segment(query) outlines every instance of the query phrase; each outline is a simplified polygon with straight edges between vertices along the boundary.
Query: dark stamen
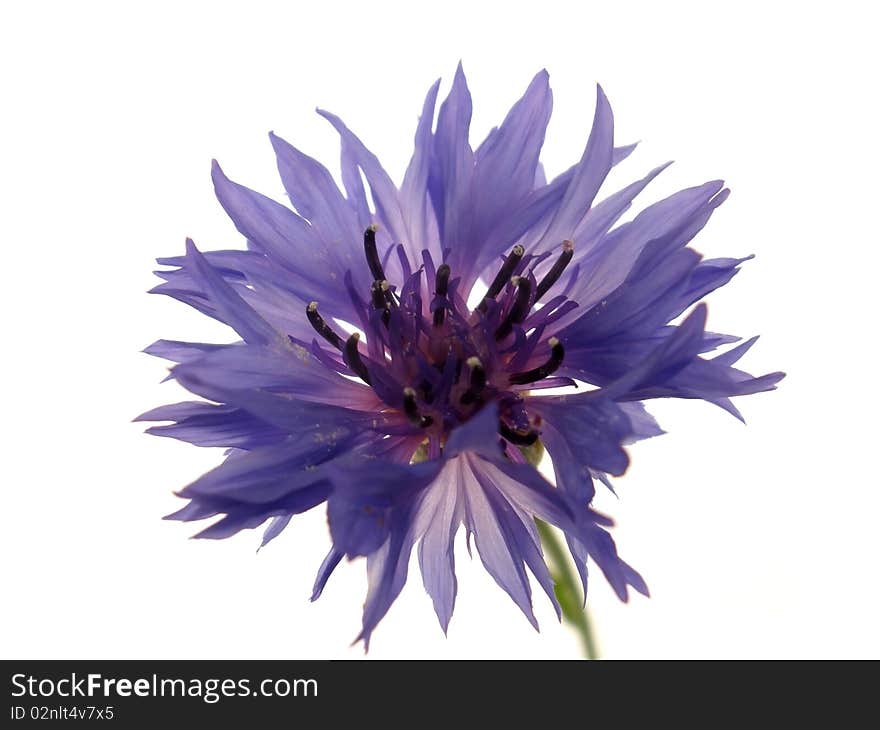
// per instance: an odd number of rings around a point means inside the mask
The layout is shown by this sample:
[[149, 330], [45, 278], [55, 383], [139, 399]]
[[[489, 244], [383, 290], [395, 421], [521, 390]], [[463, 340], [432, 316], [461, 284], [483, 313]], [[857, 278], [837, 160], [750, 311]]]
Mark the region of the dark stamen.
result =
[[465, 405], [475, 402], [486, 384], [486, 373], [479, 358], [475, 357], [469, 357], [466, 363], [470, 370], [469, 387], [461, 397], [460, 402]]
[[386, 309], [387, 305], [386, 293], [388, 289], [388, 285], [386, 281], [382, 280], [376, 280], [371, 286], [371, 296], [373, 306], [377, 309]]
[[342, 339], [333, 331], [317, 311], [318, 303], [314, 301], [307, 306], [307, 316], [308, 320], [318, 334], [325, 338], [330, 344], [340, 350], [344, 347]]
[[517, 265], [523, 257], [525, 250], [522, 245], [517, 244], [513, 249], [496, 275], [479, 307], [480, 311], [486, 311], [486, 300], [495, 298], [506, 284], [510, 278]]
[[394, 300], [389, 295], [390, 288], [386, 280], [376, 280], [371, 286], [371, 294], [372, 304], [375, 309], [382, 311], [381, 320], [387, 327], [390, 317], [389, 307]]
[[404, 411], [411, 423], [425, 429], [433, 423], [433, 419], [427, 416], [423, 416], [419, 413], [416, 401], [416, 392], [412, 387], [408, 387], [403, 390], [404, 397], [404, 401], [403, 405]]
[[[435, 283], [435, 293], [437, 297], [445, 297], [448, 291], [448, 287], [451, 269], [447, 264], [443, 264], [436, 270]], [[434, 312], [433, 317], [434, 326], [438, 327], [442, 325], [445, 319], [446, 309], [445, 305], [437, 308]]]
[[565, 352], [562, 344], [556, 337], [552, 337], [547, 341], [551, 348], [550, 357], [545, 363], [531, 370], [513, 374], [509, 378], [511, 384], [526, 384], [536, 382], [544, 379], [557, 370], [563, 361]]
[[442, 264], [437, 270], [435, 278], [435, 293], [439, 296], [445, 296], [448, 291], [448, 286], [451, 270], [448, 264]]
[[511, 281], [517, 288], [514, 302], [504, 320], [495, 332], [495, 340], [502, 340], [512, 331], [513, 325], [520, 323], [524, 320], [530, 308], [529, 303], [531, 292], [531, 284], [530, 280], [524, 277], [514, 277]]
[[526, 432], [515, 431], [505, 424], [503, 421], [499, 421], [499, 433], [512, 444], [529, 446], [535, 443], [538, 439], [539, 434], [535, 430], [530, 430]]
[[375, 225], [371, 225], [364, 231], [364, 249], [368, 265], [374, 280], [382, 280], [386, 279], [377, 249], [377, 245], [375, 236], [377, 228]]
[[355, 331], [347, 340], [344, 349], [344, 359], [346, 363], [363, 381], [369, 385], [371, 383], [368, 371], [359, 353], [358, 344], [361, 335]]
[[563, 251], [550, 270], [537, 285], [535, 295], [536, 302], [541, 299], [557, 281], [572, 259], [574, 249], [572, 241], [567, 240], [562, 243]]

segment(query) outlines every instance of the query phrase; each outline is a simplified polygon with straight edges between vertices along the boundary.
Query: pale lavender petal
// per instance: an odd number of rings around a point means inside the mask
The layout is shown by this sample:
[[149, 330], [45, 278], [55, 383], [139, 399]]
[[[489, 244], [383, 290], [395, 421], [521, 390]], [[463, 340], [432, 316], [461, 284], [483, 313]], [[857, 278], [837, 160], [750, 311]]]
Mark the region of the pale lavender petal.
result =
[[460, 461], [450, 464], [427, 491], [420, 504], [414, 518], [415, 533], [421, 536], [418, 553], [424, 587], [432, 599], [435, 611], [442, 628], [446, 633], [454, 607], [457, 590], [455, 571], [454, 539], [463, 516], [463, 478]]
[[561, 241], [572, 238], [577, 224], [582, 218], [591, 205], [612, 164], [613, 144], [613, 115], [607, 98], [601, 88], [597, 86], [597, 99], [593, 125], [585, 151], [555, 215], [548, 229], [542, 238], [542, 244], [552, 246], [558, 245]]
[[433, 137], [432, 130], [435, 105], [440, 83], [439, 78], [430, 88], [424, 103], [415, 136], [415, 147], [413, 155], [405, 174], [400, 193], [403, 208], [407, 217], [407, 226], [412, 238], [405, 249], [409, 252], [411, 261], [414, 253], [427, 249], [432, 251], [434, 255], [441, 256], [438, 240], [439, 233], [438, 225], [428, 191], [428, 181], [433, 151]]
[[338, 117], [326, 111], [318, 109], [318, 113], [330, 122], [340, 135], [357, 165], [362, 170], [371, 190], [379, 220], [387, 229], [394, 242], [406, 245], [411, 240], [406, 226], [398, 190], [374, 154], [368, 150], [358, 137], [354, 135]]
[[430, 184], [431, 198], [436, 212], [442, 246], [452, 250], [448, 264], [467, 279], [473, 260], [473, 251], [468, 251], [464, 243], [470, 240], [471, 228], [474, 214], [472, 192], [474, 169], [474, 157], [468, 138], [472, 109], [470, 94], [461, 64], [458, 65], [449, 96], [440, 107], [434, 141], [434, 153]]
[[193, 274], [199, 277], [199, 283], [216, 308], [221, 319], [238, 333], [246, 342], [254, 344], [266, 344], [279, 341], [282, 335], [273, 328], [251, 307], [235, 291], [216, 271], [205, 259], [191, 240], [187, 238], [187, 258], [191, 262]]
[[313, 229], [327, 242], [339, 248], [339, 257], [350, 266], [361, 260], [362, 252], [360, 240], [362, 231], [352, 210], [346, 205], [343, 197], [327, 169], [317, 161], [304, 154], [273, 133], [269, 135], [277, 157], [278, 169], [286, 191], [291, 201], [301, 216], [309, 221]]
[[513, 548], [515, 538], [510, 534], [502, 512], [498, 515], [487, 493], [495, 490], [492, 486], [481, 485], [482, 489], [469, 489], [465, 495], [468, 505], [467, 516], [478, 552], [485, 568], [498, 584], [513, 600], [537, 630], [538, 625], [532, 609], [530, 584], [521, 558]]

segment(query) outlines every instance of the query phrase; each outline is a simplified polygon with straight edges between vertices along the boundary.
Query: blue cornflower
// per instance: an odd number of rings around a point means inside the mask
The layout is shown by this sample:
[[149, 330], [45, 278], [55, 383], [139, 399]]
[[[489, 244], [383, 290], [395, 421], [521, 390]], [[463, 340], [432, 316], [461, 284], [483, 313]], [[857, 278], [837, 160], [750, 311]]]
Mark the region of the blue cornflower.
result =
[[[624, 473], [629, 461], [623, 445], [662, 433], [641, 402], [656, 397], [701, 398], [739, 415], [729, 397], [773, 389], [782, 373], [754, 377], [734, 367], [755, 339], [711, 357], [705, 354], [739, 338], [705, 332], [706, 306], [699, 304], [677, 325], [669, 324], [705, 295], [731, 280], [743, 259], [704, 259], [687, 245], [729, 194], [720, 180], [682, 190], [618, 225], [619, 218], [666, 165], [594, 204], [604, 178], [635, 146], [614, 147], [611, 106], [599, 88], [593, 126], [581, 160], [548, 184], [538, 159], [552, 107], [547, 73], [538, 74], [504, 120], [474, 151], [469, 142], [471, 99], [461, 67], [433, 125], [439, 80], [428, 92], [415, 135], [415, 151], [399, 188], [372, 154], [338, 117], [320, 110], [341, 136], [342, 193], [325, 167], [272, 133], [281, 179], [295, 211], [229, 180], [215, 162], [212, 175], [218, 199], [247, 242], [247, 249], [202, 253], [188, 240], [185, 256], [161, 259], [163, 283], [152, 291], [167, 294], [230, 326], [242, 340], [226, 345], [159, 340], [146, 351], [175, 362], [170, 377], [203, 400], [161, 406], [140, 418], [173, 423], [149, 428], [150, 433], [230, 449], [224, 462], [179, 492], [189, 503], [170, 517], [186, 521], [221, 516], [198, 535], [218, 539], [269, 521], [262, 544], [280, 534], [293, 516], [326, 502], [332, 546], [317, 575], [314, 599], [342, 557], [366, 556], [369, 585], [360, 637], [366, 642], [405, 584], [411, 551], [417, 546], [422, 578], [445, 631], [457, 593], [453, 542], [463, 524], [488, 572], [534, 623], [527, 567], [559, 611], [534, 520], [541, 519], [563, 530], [586, 590], [586, 558], [592, 558], [623, 601], [630, 587], [647, 595], [644, 579], [620, 557], [607, 530], [612, 521], [591, 509], [595, 481]], [[525, 454], [542, 444], [552, 460], [556, 487], [542, 477]], [[473, 310], [465, 303], [479, 282], [488, 290]], [[580, 384], [568, 393], [543, 396], [537, 391]]]

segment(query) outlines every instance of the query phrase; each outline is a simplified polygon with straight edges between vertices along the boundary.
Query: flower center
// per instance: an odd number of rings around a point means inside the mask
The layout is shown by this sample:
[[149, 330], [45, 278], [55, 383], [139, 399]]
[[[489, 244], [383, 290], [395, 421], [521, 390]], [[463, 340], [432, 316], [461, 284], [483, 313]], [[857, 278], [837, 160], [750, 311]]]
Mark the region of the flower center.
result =
[[[368, 301], [363, 299], [347, 277], [349, 293], [367, 338], [364, 344], [358, 331], [343, 339], [320, 315], [317, 302], [310, 302], [305, 313], [314, 330], [342, 355], [342, 363], [328, 357], [328, 364], [365, 382], [391, 410], [404, 416], [409, 429], [415, 428], [441, 446], [448, 431], [469, 419], [489, 402], [498, 402], [500, 416], [498, 433], [507, 443], [531, 446], [539, 437], [539, 422], [528, 415], [522, 391], [572, 383], [566, 378], [550, 378], [564, 361], [564, 346], [556, 337], [542, 338], [546, 326], [576, 305], [561, 294], [537, 309], [535, 305], [551, 290], [573, 258], [573, 245], [565, 240], [561, 253], [539, 282], [533, 269], [549, 255], [529, 255], [521, 245], [514, 246], [495, 275], [479, 305], [471, 312], [458, 289], [460, 280], [445, 262], [436, 268], [429, 252], [423, 252], [423, 265], [412, 273], [401, 246], [397, 246], [406, 279], [399, 288], [388, 282], [376, 242], [374, 225], [364, 232], [364, 254], [373, 281]], [[426, 315], [422, 298], [422, 276], [434, 284]]]

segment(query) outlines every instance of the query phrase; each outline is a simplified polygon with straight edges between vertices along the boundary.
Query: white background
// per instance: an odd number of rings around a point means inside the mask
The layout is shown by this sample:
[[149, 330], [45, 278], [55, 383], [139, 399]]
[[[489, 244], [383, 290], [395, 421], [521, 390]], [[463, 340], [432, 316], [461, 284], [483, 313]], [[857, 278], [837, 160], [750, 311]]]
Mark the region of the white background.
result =
[[[337, 136], [313, 111], [317, 105], [340, 114], [400, 180], [424, 93], [438, 75], [448, 82], [462, 58], [475, 100], [473, 142], [495, 125], [541, 66], [549, 69], [556, 102], [543, 161], [551, 175], [580, 157], [592, 115], [595, 82], [601, 82], [615, 109], [618, 142], [644, 141], [638, 151], [614, 173], [606, 192], [670, 158], [678, 161], [645, 194], [645, 202], [714, 177], [724, 177], [734, 192], [696, 243], [707, 256], [757, 255], [727, 289], [710, 298], [710, 329], [763, 337], [744, 363], [755, 374], [780, 369], [790, 373], [778, 391], [740, 400], [747, 428], [711, 405], [663, 401], [652, 408], [669, 434], [632, 449], [633, 467], [600, 506], [619, 520], [615, 535], [622, 554], [646, 576], [654, 595], [622, 606], [598, 577], [589, 600], [605, 657], [878, 657], [878, 578], [877, 379], [877, 50], [870, 3], [541, 3], [144, 3], [4, 3], [0, 16], [2, 243], [2, 465], [0, 653], [4, 658], [359, 658], [363, 649], [349, 646], [358, 630], [365, 583], [363, 562], [341, 565], [319, 602], [308, 603], [313, 576], [329, 542], [323, 513], [304, 515], [258, 556], [256, 531], [221, 542], [187, 540], [195, 527], [159, 520], [181, 504], [171, 493], [218, 462], [219, 452], [143, 435], [134, 415], [182, 396], [172, 384], [159, 385], [165, 364], [138, 352], [156, 338], [232, 340], [231, 332], [171, 300], [147, 295], [155, 256], [180, 254], [187, 234], [206, 250], [244, 245], [213, 197], [208, 162], [216, 156], [232, 178], [279, 199], [284, 196], [266, 134], [270, 129], [337, 169]], [[538, 635], [478, 563], [460, 552], [460, 601], [445, 639], [416, 573], [374, 636], [370, 657], [575, 657], [578, 644], [537, 592]]]

